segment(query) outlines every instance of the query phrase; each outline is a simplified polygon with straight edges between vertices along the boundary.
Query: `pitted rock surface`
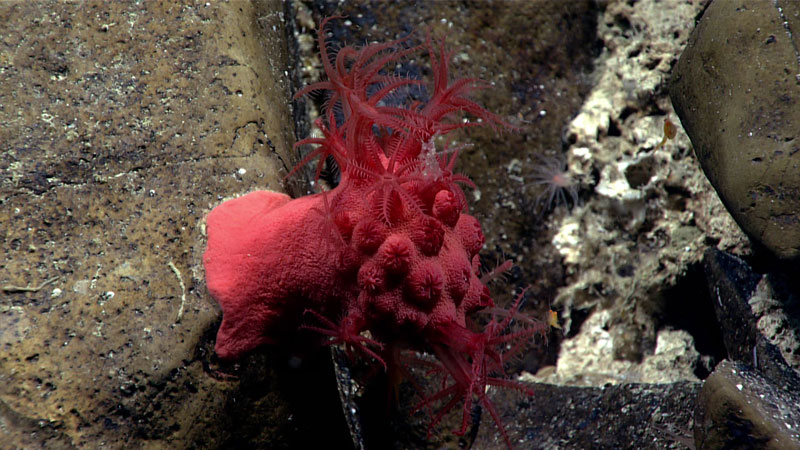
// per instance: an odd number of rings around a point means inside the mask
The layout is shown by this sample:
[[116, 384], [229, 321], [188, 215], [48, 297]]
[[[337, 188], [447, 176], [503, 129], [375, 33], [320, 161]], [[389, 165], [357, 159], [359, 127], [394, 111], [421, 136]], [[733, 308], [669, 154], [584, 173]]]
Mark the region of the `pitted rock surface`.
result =
[[[203, 216], [221, 198], [268, 185], [278, 190], [292, 143], [289, 84], [284, 74], [287, 58], [282, 5], [276, 2], [79, 2], [0, 2], [0, 213], [0, 424], [0, 448], [113, 448], [213, 446], [226, 441], [241, 422], [230, 405], [238, 385], [213, 377], [212, 338], [219, 311], [204, 289], [200, 261]], [[257, 401], [270, 406], [276, 420], [261, 419], [262, 434], [282, 428], [280, 400], [267, 389]], [[257, 404], [247, 414], [260, 414]]]

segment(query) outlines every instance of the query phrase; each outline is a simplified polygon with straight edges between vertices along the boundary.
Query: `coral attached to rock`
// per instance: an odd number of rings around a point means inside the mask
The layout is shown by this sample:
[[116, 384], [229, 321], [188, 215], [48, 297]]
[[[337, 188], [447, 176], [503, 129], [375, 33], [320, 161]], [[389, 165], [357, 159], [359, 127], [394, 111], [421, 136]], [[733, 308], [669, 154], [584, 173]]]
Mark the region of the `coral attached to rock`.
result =
[[[467, 200], [459, 184], [472, 184], [465, 176], [452, 173], [458, 152], [446, 147], [438, 151], [434, 139], [456, 129], [482, 124], [503, 127], [505, 123], [467, 97], [480, 83], [473, 79], [448, 80], [448, 52], [430, 38], [421, 46], [429, 51], [433, 73], [432, 92], [427, 102], [412, 101], [400, 107], [385, 105], [386, 98], [409, 86], [422, 84], [420, 80], [383, 73], [385, 67], [419, 49], [403, 47], [399, 41], [369, 45], [362, 48], [344, 47], [331, 60], [324, 38], [325, 20], [320, 27], [319, 47], [328, 80], [305, 87], [297, 96], [320, 90], [330, 92], [324, 116], [316, 122], [325, 137], [304, 139], [297, 145], [317, 145], [300, 166], [319, 156], [317, 178], [327, 157], [333, 157], [341, 172], [341, 182], [332, 190], [292, 200], [282, 193], [259, 191], [223, 203], [208, 214], [208, 246], [204, 258], [208, 290], [223, 308], [223, 320], [217, 336], [216, 353], [223, 359], [234, 359], [265, 343], [282, 344], [301, 324], [338, 343], [372, 357], [390, 370], [401, 370], [400, 350], [432, 351], [441, 362], [433, 369], [447, 376], [450, 384], [422, 401], [420, 406], [447, 401], [432, 422], [437, 422], [464, 397], [462, 433], [466, 431], [474, 401], [484, 406], [500, 426], [499, 418], [486, 394], [487, 384], [527, 390], [502, 376], [504, 363], [520, 351], [534, 334], [547, 326], [531, 319], [517, 321], [525, 326], [511, 332], [508, 326], [513, 318], [522, 318], [514, 307], [509, 312], [495, 307], [480, 272], [478, 252], [485, 242], [480, 223], [465, 212]], [[480, 331], [471, 323], [470, 314], [490, 307], [493, 319]], [[470, 121], [462, 120], [463, 112], [475, 117]], [[506, 443], [510, 442], [500, 425]]]

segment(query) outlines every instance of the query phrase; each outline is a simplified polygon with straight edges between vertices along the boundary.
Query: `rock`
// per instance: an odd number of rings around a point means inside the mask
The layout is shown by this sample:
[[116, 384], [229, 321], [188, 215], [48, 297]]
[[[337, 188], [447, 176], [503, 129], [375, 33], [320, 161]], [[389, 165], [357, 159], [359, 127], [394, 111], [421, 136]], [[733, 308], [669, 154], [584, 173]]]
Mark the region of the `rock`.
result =
[[797, 392], [791, 393], [771, 383], [746, 365], [726, 360], [719, 364], [714, 372], [705, 382], [698, 396], [696, 409], [694, 433], [697, 449], [796, 449], [800, 448], [800, 397]]
[[[699, 383], [689, 382], [677, 382], [666, 384], [630, 384], [608, 385], [601, 387], [580, 387], [533, 384], [534, 396], [525, 398], [511, 391], [497, 391], [493, 396], [493, 401], [511, 406], [507, 409], [498, 411], [518, 448], [545, 449], [633, 448], [666, 449], [675, 448], [677, 442], [690, 443], [692, 405], [699, 389]], [[473, 448], [484, 449], [496, 449], [501, 441], [499, 434], [494, 429], [490, 432], [479, 435]], [[483, 411], [484, 420], [489, 421], [488, 413]]]
[[[603, 381], [613, 378], [630, 381], [653, 375], [662, 377], [659, 382], [679, 374], [692, 373], [696, 367], [677, 368], [678, 363], [697, 361], [691, 351], [673, 360], [676, 370], [660, 371], [646, 367], [671, 330], [688, 330], [695, 342], [682, 348], [700, 348], [703, 360], [710, 360], [714, 350], [700, 342], [706, 325], [704, 311], [687, 316], [683, 310], [696, 304], [683, 294], [696, 291], [695, 282], [703, 252], [709, 246], [735, 252], [748, 252], [749, 241], [726, 211], [691, 153], [691, 143], [681, 128], [672, 139], [665, 139], [664, 122], [677, 122], [665, 88], [671, 69], [686, 44], [695, 20], [707, 2], [641, 0], [636, 2], [607, 2], [598, 19], [597, 38], [604, 48], [596, 59], [592, 75], [593, 87], [577, 114], [563, 130], [570, 173], [581, 179], [585, 207], [574, 208], [569, 214], [554, 215], [546, 233], [553, 229], [551, 242], [562, 258], [568, 280], [553, 302], [553, 309], [558, 310], [568, 340], [561, 347], [556, 374], [560, 380]], [[622, 372], [614, 370], [622, 366], [630, 368]]]
[[748, 300], [751, 310], [755, 317], [757, 326], [762, 335], [770, 342], [774, 344], [789, 366], [796, 371], [800, 371], [800, 281], [796, 276], [798, 269], [789, 267], [783, 270], [774, 270], [765, 274], [759, 282], [755, 290]]
[[609, 311], [601, 311], [591, 315], [581, 324], [581, 333], [563, 342], [557, 369], [551, 373], [537, 373], [535, 380], [562, 385], [585, 386], [601, 386], [607, 384], [614, 384], [635, 382], [656, 384], [678, 381], [698, 381], [696, 372], [701, 356], [695, 347], [694, 339], [687, 331], [663, 329], [658, 331], [657, 342], [652, 354], [647, 355], [639, 362], [612, 358], [614, 337], [610, 319], [611, 315]]
[[[595, 84], [575, 117], [563, 128], [569, 170], [591, 190], [583, 206], [554, 219], [551, 227], [556, 231], [551, 241], [563, 259], [568, 282], [553, 300], [569, 339], [591, 343], [596, 329], [581, 322], [588, 316], [610, 310], [608, 319], [589, 319], [595, 324], [606, 322], [607, 341], [579, 352], [568, 352], [565, 344], [559, 357], [558, 372], [564, 371], [564, 379], [580, 376], [562, 363], [585, 359], [586, 373], [607, 373], [629, 379], [641, 373], [639, 365], [654, 353], [664, 329], [685, 329], [697, 340], [695, 330], [703, 328], [702, 318], [696, 314], [689, 319], [661, 313], [685, 301], [674, 293], [690, 289], [692, 274], [705, 249], [710, 246], [732, 251], [747, 251], [747, 239], [726, 212], [691, 154], [691, 143], [681, 128], [672, 140], [664, 139], [664, 121], [677, 122], [665, 88], [669, 73], [684, 47], [696, 17], [702, 12], [705, 2], [643, 0], [635, 2], [607, 2], [598, 20], [597, 39], [604, 45], [591, 73]], [[632, 362], [634, 369], [623, 375], [611, 369], [623, 361]], [[688, 353], [683, 361], [694, 359]], [[687, 322], [697, 320], [699, 327]]]
[[[703, 258], [709, 289], [729, 359], [720, 363], [706, 381], [698, 397], [695, 416], [695, 440], [698, 449], [732, 448], [755, 449], [765, 448], [800, 449], [800, 375], [786, 360], [799, 352], [795, 335], [797, 329], [785, 312], [796, 308], [797, 286], [786, 278], [797, 273], [790, 269], [784, 272], [777, 268], [765, 275], [758, 274], [743, 260], [723, 252], [708, 250]], [[788, 329], [776, 334], [773, 327], [764, 326], [765, 319], [778, 320]]]
[[789, 0], [755, 2], [743, 0], [714, 1], [705, 12], [675, 68], [670, 83], [670, 95], [683, 125], [690, 137], [704, 171], [732, 216], [745, 232], [780, 258], [789, 259], [800, 257], [800, 87], [800, 60], [797, 55], [800, 3]]
[[[247, 428], [263, 441], [291, 429], [280, 390], [272, 390], [275, 366], [234, 374], [246, 382], [221, 376], [212, 354], [214, 333], [220, 310], [206, 293], [200, 261], [204, 246], [203, 217], [222, 198], [258, 188], [279, 189], [292, 153], [293, 129], [289, 105], [290, 87], [284, 72], [288, 59], [282, 7], [278, 2], [189, 3], [163, 2], [51, 2], [0, 2], [0, 143], [0, 221], [3, 239], [0, 269], [0, 448], [211, 447], [222, 445]], [[239, 410], [246, 390], [248, 411]]]
[[[726, 253], [711, 249], [706, 252], [703, 262], [708, 282], [708, 287], [729, 359], [749, 364], [759, 371], [761, 375], [775, 384], [800, 393], [800, 378], [797, 373], [787, 362], [780, 349], [788, 344], [796, 347], [787, 350], [787, 354], [798, 353], [797, 341], [792, 339], [772, 342], [762, 334], [752, 310], [751, 303], [755, 303], [754, 298], [760, 297], [763, 289], [758, 289], [763, 276], [754, 271], [749, 265], [739, 258]], [[781, 273], [773, 273], [772, 278], [778, 277]], [[783, 301], [788, 304], [790, 300], [787, 296]]]
[[[693, 405], [701, 384], [696, 382], [678, 382], [662, 384], [629, 383], [596, 387], [562, 386], [544, 383], [529, 383], [534, 395], [529, 397], [510, 389], [491, 388], [489, 395], [515, 447], [529, 449], [588, 448], [643, 448], [664, 449], [673, 448], [676, 441], [686, 444], [690, 442]], [[445, 416], [444, 422], [427, 433], [431, 412], [408, 415], [412, 407], [401, 405], [403, 412], [386, 415], [386, 385], [376, 385], [364, 367], [354, 366], [338, 348], [334, 350], [339, 388], [356, 449], [388, 448], [455, 448], [492, 449], [502, 448], [503, 440], [488, 411], [474, 407], [473, 416], [480, 424], [469, 428], [463, 437], [454, 436], [452, 430], [460, 426], [461, 404]], [[416, 388], [436, 388], [430, 379], [412, 387], [410, 383], [403, 383], [399, 389], [402, 405], [407, 395], [414, 397]]]

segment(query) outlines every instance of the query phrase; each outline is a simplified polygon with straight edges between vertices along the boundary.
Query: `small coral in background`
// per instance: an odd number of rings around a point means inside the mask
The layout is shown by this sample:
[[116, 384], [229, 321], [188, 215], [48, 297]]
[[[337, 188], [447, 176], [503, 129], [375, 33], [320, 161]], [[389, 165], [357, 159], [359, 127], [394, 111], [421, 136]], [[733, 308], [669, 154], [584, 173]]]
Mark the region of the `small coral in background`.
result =
[[525, 186], [540, 186], [542, 190], [536, 198], [534, 207], [539, 213], [543, 213], [560, 205], [569, 206], [569, 200], [571, 199], [573, 207], [579, 205], [578, 188], [579, 186], [577, 181], [570, 173], [564, 160], [558, 157], [546, 157], [538, 156], [539, 163], [534, 169], [531, 175], [532, 181]]
[[[511, 445], [498, 414], [486, 395], [488, 385], [512, 388], [531, 393], [524, 385], [505, 378], [504, 365], [530, 343], [534, 335], [548, 330], [544, 321], [516, 320], [521, 326], [511, 331], [511, 320], [526, 319], [515, 306], [509, 310], [496, 308], [481, 274], [478, 253], [485, 241], [479, 221], [466, 213], [467, 201], [461, 185], [472, 185], [467, 177], [453, 173], [458, 151], [437, 147], [434, 139], [457, 129], [479, 125], [506, 127], [503, 121], [468, 98], [470, 93], [484, 85], [475, 79], [450, 80], [448, 66], [451, 54], [429, 37], [422, 47], [404, 48], [399, 40], [362, 47], [342, 47], [332, 59], [323, 35], [328, 18], [319, 27], [319, 49], [328, 79], [303, 88], [297, 96], [325, 90], [329, 95], [323, 116], [316, 121], [324, 137], [303, 139], [298, 145], [316, 145], [292, 172], [318, 157], [317, 178], [327, 157], [333, 158], [340, 171], [340, 184], [329, 191], [292, 200], [286, 194], [260, 190], [220, 204], [207, 216], [208, 244], [204, 257], [208, 290], [222, 307], [223, 319], [217, 336], [216, 353], [223, 359], [235, 359], [263, 344], [284, 345], [300, 328], [311, 329], [331, 343], [359, 353], [390, 370], [402, 370], [401, 350], [430, 351], [439, 359], [434, 369], [448, 380], [439, 392], [424, 398], [421, 406], [446, 401], [432, 421], [433, 425], [463, 399], [462, 435], [468, 427], [473, 403], [483, 405], [495, 420], [507, 445]], [[433, 71], [433, 85], [427, 102], [415, 101], [403, 106], [388, 106], [382, 101], [402, 87], [423, 84], [420, 80], [384, 73], [384, 68], [421, 49], [427, 49]], [[494, 317], [482, 330], [471, 323], [471, 314], [490, 308]], [[474, 117], [471, 121], [462, 119], [465, 113]]]

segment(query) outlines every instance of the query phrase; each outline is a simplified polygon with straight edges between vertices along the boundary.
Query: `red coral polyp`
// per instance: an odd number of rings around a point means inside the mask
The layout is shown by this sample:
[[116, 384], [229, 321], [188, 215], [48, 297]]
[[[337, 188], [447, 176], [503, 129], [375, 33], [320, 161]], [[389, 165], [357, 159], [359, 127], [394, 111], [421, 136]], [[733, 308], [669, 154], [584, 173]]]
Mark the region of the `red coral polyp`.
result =
[[463, 208], [455, 194], [448, 189], [443, 189], [438, 192], [435, 197], [432, 210], [434, 216], [447, 225], [451, 227], [455, 226], [461, 213]]
[[411, 238], [424, 255], [429, 256], [434, 256], [438, 255], [444, 242], [445, 230], [441, 223], [436, 219], [429, 216], [421, 216], [419, 220], [412, 225]]
[[425, 260], [412, 270], [406, 285], [408, 289], [407, 297], [421, 308], [425, 309], [434, 307], [440, 299], [444, 286], [444, 274], [441, 266], [434, 260]]
[[401, 234], [396, 234], [387, 238], [380, 250], [381, 258], [381, 262], [388, 272], [397, 275], [403, 275], [407, 273], [413, 256], [412, 253], [413, 244], [409, 238]]
[[[329, 191], [292, 200], [282, 193], [258, 191], [224, 202], [209, 213], [207, 220], [208, 244], [203, 259], [208, 290], [220, 305], [224, 316], [217, 335], [216, 352], [221, 359], [235, 359], [263, 344], [286, 345], [299, 328], [315, 331], [328, 340], [376, 360], [390, 368], [399, 368], [401, 350], [433, 351], [442, 363], [436, 369], [452, 384], [424, 401], [425, 405], [450, 398], [432, 422], [436, 423], [460, 395], [464, 401], [462, 433], [470, 417], [470, 405], [476, 400], [489, 410], [508, 444], [509, 440], [485, 391], [488, 385], [519, 387], [503, 378], [504, 347], [523, 348], [538, 327], [511, 334], [506, 331], [512, 317], [520, 315], [514, 309], [506, 314], [508, 320], [493, 320], [481, 332], [467, 329], [468, 315], [487, 307], [498, 314], [485, 283], [480, 280], [478, 252], [485, 242], [479, 221], [465, 213], [466, 199], [460, 184], [473, 185], [467, 177], [453, 173], [457, 152], [446, 148], [437, 151], [434, 137], [481, 123], [504, 126], [504, 122], [468, 98], [478, 81], [470, 79], [449, 81], [449, 53], [429, 38], [426, 45], [432, 65], [434, 82], [428, 102], [412, 101], [407, 107], [387, 106], [381, 101], [405, 87], [422, 81], [385, 73], [386, 68], [420, 48], [402, 48], [398, 41], [356, 48], [344, 47], [331, 59], [323, 34], [328, 18], [319, 27], [319, 47], [328, 80], [305, 87], [298, 95], [325, 90], [329, 95], [321, 120], [316, 121], [324, 137], [304, 139], [297, 144], [316, 146], [293, 171], [319, 157], [316, 174], [319, 178], [325, 158], [333, 158], [342, 173], [339, 185]], [[461, 120], [464, 111], [480, 121]]]
[[353, 242], [356, 248], [366, 254], [371, 254], [375, 252], [385, 239], [386, 235], [385, 227], [377, 220], [369, 218], [362, 220], [356, 224], [353, 233]]
[[459, 219], [455, 227], [456, 234], [460, 237], [462, 246], [471, 257], [476, 255], [484, 245], [485, 240], [480, 223], [473, 217], [468, 215], [462, 214]]
[[370, 264], [368, 265], [362, 265], [358, 275], [358, 286], [364, 291], [370, 294], [376, 294], [383, 289], [385, 277], [383, 268], [376, 265]]

